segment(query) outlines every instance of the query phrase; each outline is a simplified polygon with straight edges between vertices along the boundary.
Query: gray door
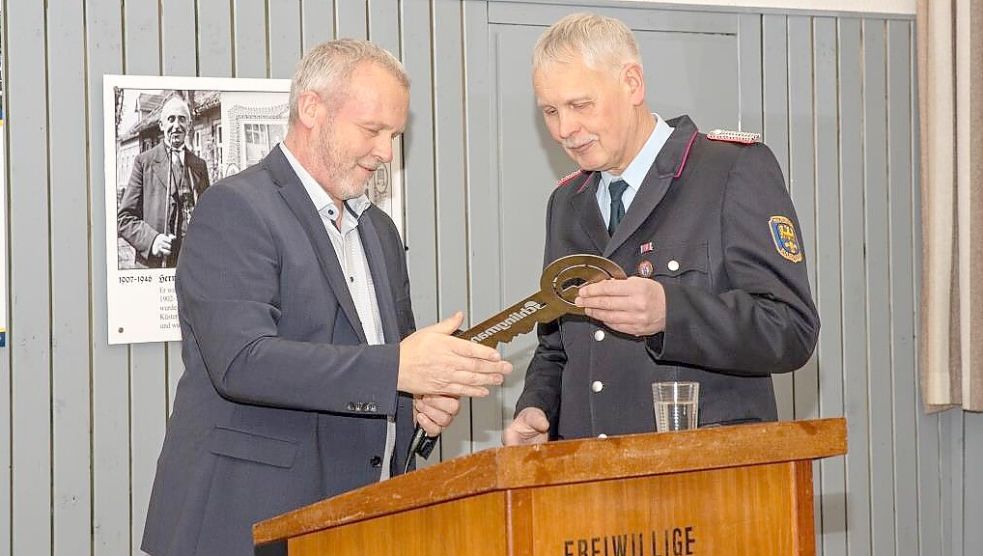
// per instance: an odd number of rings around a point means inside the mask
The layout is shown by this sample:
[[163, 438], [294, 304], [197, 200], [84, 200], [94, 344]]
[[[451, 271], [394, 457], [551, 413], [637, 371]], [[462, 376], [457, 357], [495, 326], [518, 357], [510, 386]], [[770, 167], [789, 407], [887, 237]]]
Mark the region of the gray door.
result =
[[[570, 12], [585, 11], [585, 7], [496, 1], [468, 3], [466, 11], [469, 148], [469, 190], [472, 248], [472, 286], [475, 293], [472, 315], [483, 318], [537, 290], [544, 240], [546, 202], [557, 180], [577, 168], [549, 136], [533, 96], [530, 71], [532, 47], [540, 34], [551, 24]], [[667, 119], [688, 113], [701, 129], [726, 128], [760, 131], [762, 110], [760, 16], [703, 12], [664, 11], [640, 5], [636, 7], [586, 7], [591, 11], [619, 18], [633, 29], [641, 47], [649, 107]], [[504, 424], [511, 420], [511, 411], [522, 387], [523, 374], [536, 343], [534, 333], [518, 338], [502, 350], [517, 369], [503, 390]], [[496, 403], [495, 400], [474, 402], [476, 413], [482, 404]]]

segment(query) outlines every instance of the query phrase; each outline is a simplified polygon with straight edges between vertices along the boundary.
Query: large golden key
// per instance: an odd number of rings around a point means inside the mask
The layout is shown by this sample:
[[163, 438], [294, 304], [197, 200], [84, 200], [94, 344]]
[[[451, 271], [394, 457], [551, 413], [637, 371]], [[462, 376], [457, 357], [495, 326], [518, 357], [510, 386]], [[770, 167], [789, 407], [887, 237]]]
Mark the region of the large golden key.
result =
[[541, 289], [537, 292], [490, 318], [467, 330], [455, 332], [455, 336], [495, 348], [500, 343], [507, 343], [520, 334], [531, 331], [536, 323], [550, 322], [566, 314], [584, 314], [584, 309], [574, 304], [579, 287], [611, 278], [626, 279], [625, 272], [614, 262], [601, 256], [579, 254], [562, 257], [554, 261], [544, 269], [540, 283]]
[[[566, 314], [584, 314], [584, 309], [574, 304], [579, 287], [611, 278], [626, 279], [625, 273], [614, 261], [595, 255], [578, 254], [559, 258], [546, 267], [542, 274], [539, 291], [492, 317], [467, 330], [454, 332], [454, 336], [495, 348], [500, 343], [507, 343], [520, 334], [531, 331], [536, 323], [552, 321]], [[436, 445], [437, 437], [427, 436], [418, 424], [409, 447], [404, 473], [415, 454], [427, 459]]]

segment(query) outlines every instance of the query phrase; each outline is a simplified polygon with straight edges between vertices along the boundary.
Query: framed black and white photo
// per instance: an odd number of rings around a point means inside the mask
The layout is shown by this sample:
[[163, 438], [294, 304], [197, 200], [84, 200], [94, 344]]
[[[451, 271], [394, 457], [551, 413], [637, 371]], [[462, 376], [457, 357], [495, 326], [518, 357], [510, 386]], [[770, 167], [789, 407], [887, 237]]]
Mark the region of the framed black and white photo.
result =
[[[289, 80], [106, 75], [104, 79], [108, 330], [110, 344], [181, 340], [173, 279], [182, 241], [199, 196], [212, 184], [259, 162], [286, 136], [289, 110]], [[396, 141], [393, 162], [382, 166], [368, 183], [368, 197], [392, 217], [402, 232], [401, 144]]]

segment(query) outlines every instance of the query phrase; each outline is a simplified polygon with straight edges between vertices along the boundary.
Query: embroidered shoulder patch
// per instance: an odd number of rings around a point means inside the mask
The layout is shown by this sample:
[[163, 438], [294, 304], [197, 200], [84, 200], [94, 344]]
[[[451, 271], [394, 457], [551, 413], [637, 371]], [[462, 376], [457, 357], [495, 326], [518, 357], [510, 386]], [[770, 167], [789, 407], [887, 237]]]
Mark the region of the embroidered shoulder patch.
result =
[[760, 142], [761, 137], [760, 133], [756, 133], [730, 130], [715, 129], [707, 133], [706, 137], [711, 140], [747, 144], [752, 144]]
[[557, 187], [561, 187], [566, 185], [572, 181], [577, 177], [585, 173], [583, 169], [579, 169], [575, 171], [560, 179], [557, 183]]
[[778, 252], [781, 256], [794, 263], [800, 263], [803, 259], [803, 254], [797, 238], [794, 226], [790, 219], [784, 216], [772, 216], [768, 221], [770, 232], [776, 248]]

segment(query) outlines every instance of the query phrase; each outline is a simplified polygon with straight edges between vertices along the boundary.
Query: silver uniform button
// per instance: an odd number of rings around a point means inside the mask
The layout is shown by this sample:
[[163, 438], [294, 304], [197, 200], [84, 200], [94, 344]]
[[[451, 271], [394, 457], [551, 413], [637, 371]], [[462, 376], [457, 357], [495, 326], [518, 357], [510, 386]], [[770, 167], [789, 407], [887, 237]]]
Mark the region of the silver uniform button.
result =
[[599, 440], [600, 439], [604, 439], [607, 438], [607, 435], [603, 433], [602, 433], [598, 435]]
[[599, 381], [593, 381], [591, 385], [591, 388], [593, 392], [597, 393], [602, 391], [604, 387], [604, 386], [603, 382]]
[[594, 339], [599, 342], [604, 340], [605, 336], [605, 332], [603, 330], [599, 329], [594, 332]]
[[667, 264], [667, 267], [669, 271], [673, 271], [674, 272], [678, 270], [680, 266], [678, 261], [674, 260], [670, 260]]

